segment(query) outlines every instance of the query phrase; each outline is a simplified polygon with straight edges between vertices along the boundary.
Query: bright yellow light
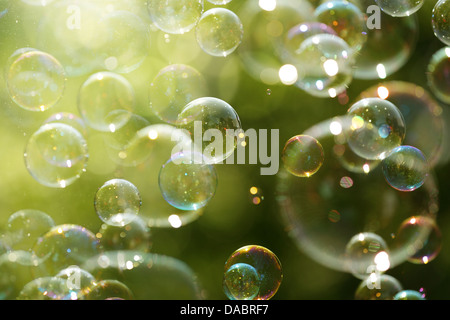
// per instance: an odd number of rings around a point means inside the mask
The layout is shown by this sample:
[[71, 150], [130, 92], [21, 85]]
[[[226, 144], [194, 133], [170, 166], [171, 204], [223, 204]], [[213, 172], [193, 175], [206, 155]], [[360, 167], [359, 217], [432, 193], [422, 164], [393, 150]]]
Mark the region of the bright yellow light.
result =
[[363, 170], [365, 174], [366, 172], [366, 174], [370, 172], [370, 168], [369, 163], [368, 165], [367, 163], [363, 165]]
[[381, 251], [375, 256], [374, 261], [376, 265], [377, 270], [381, 271], [382, 272], [387, 271], [390, 267], [389, 255], [384, 251]]
[[257, 194], [258, 190], [258, 188], [256, 187], [251, 187], [250, 189], [250, 193], [253, 195]]
[[182, 226], [182, 222], [178, 215], [174, 215], [176, 214], [169, 216], [168, 220], [170, 224], [173, 228], [178, 228]]
[[282, 83], [286, 85], [291, 85], [295, 83], [298, 79], [298, 72], [296, 67], [292, 65], [288, 64], [286, 64], [281, 67], [279, 71], [279, 77]]
[[379, 77], [381, 79], [385, 79], [387, 76], [386, 70], [384, 65], [382, 64], [378, 64], [376, 69]]
[[276, 0], [259, 0], [259, 4], [260, 8], [266, 11], [271, 11], [275, 10], [277, 5]]
[[384, 100], [388, 98], [390, 93], [388, 89], [389, 88], [383, 87], [385, 86], [380, 86], [377, 91], [379, 98], [383, 99]]
[[156, 140], [158, 137], [158, 132], [154, 130], [150, 130], [148, 133], [148, 136], [150, 140]]
[[334, 76], [336, 76], [339, 72], [339, 67], [337, 61], [333, 59], [328, 59], [323, 63], [323, 67], [327, 75], [331, 77]]
[[446, 47], [445, 50], [445, 52], [448, 58], [449, 57], [450, 59], [450, 47]]
[[336, 121], [332, 121], [330, 125], [330, 132], [334, 135], [338, 135], [342, 133], [342, 125], [338, 122]]
[[356, 130], [362, 128], [364, 124], [364, 120], [360, 117], [358, 116], [354, 116], [352, 119], [352, 124], [351, 128], [354, 130]]

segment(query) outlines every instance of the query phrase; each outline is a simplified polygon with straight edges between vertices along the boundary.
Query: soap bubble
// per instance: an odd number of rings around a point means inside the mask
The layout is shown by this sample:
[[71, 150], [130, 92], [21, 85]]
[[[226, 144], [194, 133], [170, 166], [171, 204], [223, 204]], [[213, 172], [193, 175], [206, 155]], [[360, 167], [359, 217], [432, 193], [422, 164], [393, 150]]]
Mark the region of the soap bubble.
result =
[[105, 300], [111, 298], [119, 298], [122, 300], [132, 300], [134, 299], [132, 291], [123, 283], [119, 281], [111, 279], [107, 279], [93, 283], [86, 292], [83, 296], [83, 299], [88, 300]]
[[367, 31], [365, 19], [365, 16], [361, 10], [355, 5], [347, 1], [334, 0], [332, 1], [327, 1], [316, 8], [314, 15], [317, 21], [325, 24], [334, 30], [340, 38], [342, 38], [350, 47], [354, 51], [359, 51], [367, 40]]
[[113, 132], [123, 126], [129, 119], [134, 108], [135, 101], [134, 90], [132, 86], [126, 78], [118, 74], [110, 72], [99, 72], [90, 76], [83, 84], [80, 89], [78, 99], [78, 108], [82, 117], [88, 125], [96, 130], [104, 132]]
[[233, 0], [209, 0], [207, 1], [215, 5], [224, 5], [229, 3]]
[[75, 129], [68, 125], [60, 123], [49, 123], [42, 126], [35, 132], [31, 136], [27, 143], [24, 155], [25, 163], [28, 170], [32, 177], [41, 184], [49, 187], [58, 188], [64, 188], [75, 182], [85, 170], [88, 158], [88, 152], [86, 142], [82, 135]]
[[375, 0], [381, 9], [386, 13], [394, 17], [402, 17], [409, 16], [413, 14], [419, 10], [424, 4], [424, 0], [403, 0], [399, 1], [381, 0]]
[[382, 170], [387, 182], [395, 189], [406, 192], [414, 191], [415, 190], [423, 185], [428, 174], [428, 168], [427, 161], [422, 152], [417, 148], [410, 146], [399, 146], [392, 150], [382, 162]]
[[26, 110], [33, 111], [44, 111], [56, 105], [63, 95], [65, 87], [65, 71], [59, 61], [49, 54], [38, 50], [26, 50], [19, 54], [13, 54], [7, 73], [7, 88], [10, 96], [15, 103]]
[[413, 290], [403, 290], [399, 292], [394, 296], [394, 300], [426, 300], [423, 294], [417, 291]]
[[159, 175], [159, 186], [163, 196], [170, 205], [182, 210], [197, 210], [207, 205], [215, 194], [217, 186], [217, 174], [214, 166], [206, 163], [202, 157], [191, 153], [179, 153], [173, 155], [161, 168]]
[[85, 270], [81, 269], [79, 266], [70, 266], [62, 270], [55, 276], [65, 280], [67, 288], [69, 289], [69, 295], [68, 299], [73, 300], [83, 300], [85, 292], [89, 290], [91, 286], [93, 286], [96, 280], [94, 276]]
[[319, 141], [313, 137], [306, 135], [297, 135], [288, 140], [282, 152], [282, 160], [286, 169], [292, 174], [299, 177], [310, 177], [318, 171], [322, 165], [324, 160], [324, 154], [323, 149]]
[[156, 26], [163, 31], [172, 34], [182, 34], [188, 32], [194, 28], [200, 17], [203, 12], [203, 0], [150, 0], [148, 3], [148, 10], [151, 19]]
[[26, 284], [22, 290], [18, 295], [17, 300], [70, 300], [70, 294], [69, 289], [67, 286], [66, 280], [58, 277], [40, 277], [42, 278], [37, 278]]
[[449, 104], [450, 102], [450, 47], [444, 47], [437, 51], [432, 57], [428, 66], [427, 70], [427, 74], [428, 84], [434, 95], [440, 100], [445, 103]]
[[48, 118], [45, 120], [43, 124], [57, 123], [61, 123], [66, 124], [74, 128], [86, 138], [88, 134], [88, 130], [82, 118], [72, 113], [68, 112], [59, 112], [54, 114], [53, 114]]
[[349, 145], [356, 154], [367, 159], [381, 159], [385, 157], [388, 152], [401, 145], [405, 137], [405, 122], [402, 114], [394, 104], [388, 101], [377, 98], [366, 98], [357, 102], [350, 107], [347, 114], [351, 118], [352, 124], [352, 131], [348, 141]]
[[184, 64], [172, 64], [161, 69], [150, 85], [149, 91], [150, 107], [158, 118], [168, 123], [175, 124], [178, 119], [178, 115], [187, 104], [192, 101], [201, 97], [207, 96], [208, 88], [205, 79], [202, 74], [192, 67]]
[[446, 45], [450, 45], [450, 27], [449, 23], [450, 15], [450, 0], [439, 0], [433, 9], [432, 14], [432, 24], [435, 36]]
[[243, 26], [238, 16], [230, 10], [223, 8], [214, 8], [203, 13], [196, 26], [196, 39], [203, 51], [210, 55], [220, 57], [225, 57], [234, 52], [241, 42], [243, 37]]
[[237, 264], [246, 264], [254, 268], [259, 276], [260, 281], [259, 286], [259, 291], [253, 299], [256, 300], [269, 300], [276, 294], [282, 281], [283, 276], [281, 264], [277, 256], [270, 250], [264, 247], [256, 245], [249, 245], [240, 248], [233, 252], [226, 261], [224, 269], [226, 275], [230, 269]]
[[260, 277], [258, 273], [254, 267], [245, 263], [238, 263], [233, 265], [228, 269], [224, 275], [223, 281], [223, 285], [224, 291], [227, 296], [230, 300], [253, 300], [257, 295], [259, 291], [260, 287]]
[[403, 290], [401, 283], [395, 278], [389, 275], [382, 274], [370, 277], [362, 281], [355, 293], [355, 300], [393, 300], [397, 293]]
[[238, 133], [241, 133], [241, 123], [238, 115], [235, 109], [226, 102], [220, 99], [211, 97], [203, 97], [188, 103], [180, 113], [178, 117], [179, 128], [186, 130], [191, 134], [197, 152], [202, 152], [204, 156], [209, 163], [220, 163], [232, 155], [237, 145]]
[[113, 179], [104, 183], [96, 192], [94, 204], [96, 212], [100, 219], [107, 224], [115, 226], [125, 226], [133, 220], [139, 212], [141, 204], [141, 198], [138, 189], [129, 181], [122, 179]]

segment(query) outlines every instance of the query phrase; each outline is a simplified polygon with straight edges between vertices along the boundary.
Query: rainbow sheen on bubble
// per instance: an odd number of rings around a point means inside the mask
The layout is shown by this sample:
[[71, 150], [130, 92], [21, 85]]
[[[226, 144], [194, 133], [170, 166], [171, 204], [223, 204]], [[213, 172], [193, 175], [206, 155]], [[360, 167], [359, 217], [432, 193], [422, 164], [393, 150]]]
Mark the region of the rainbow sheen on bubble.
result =
[[17, 300], [70, 300], [70, 295], [69, 289], [67, 286], [66, 280], [58, 277], [41, 277], [33, 280], [26, 284], [21, 291], [17, 297]]
[[439, 0], [433, 9], [432, 14], [432, 25], [434, 32], [435, 36], [442, 42], [447, 45], [450, 45], [450, 27], [449, 23], [450, 15], [450, 0]]
[[450, 47], [445, 47], [440, 49], [432, 56], [428, 65], [427, 72], [428, 85], [430, 89], [437, 98], [441, 101], [448, 104], [450, 103]]
[[224, 291], [227, 297], [231, 300], [253, 300], [258, 294], [260, 287], [260, 277], [258, 273], [254, 267], [245, 263], [238, 263], [233, 265], [225, 272], [223, 280], [223, 285]]
[[318, 140], [313, 137], [306, 135], [297, 135], [287, 141], [282, 152], [282, 160], [285, 168], [292, 174], [299, 177], [309, 177], [315, 174], [323, 164], [324, 160], [324, 152], [322, 146]]
[[375, 0], [381, 9], [386, 13], [394, 17], [402, 17], [409, 16], [417, 12], [424, 4], [424, 0], [403, 0], [399, 1], [381, 0]]

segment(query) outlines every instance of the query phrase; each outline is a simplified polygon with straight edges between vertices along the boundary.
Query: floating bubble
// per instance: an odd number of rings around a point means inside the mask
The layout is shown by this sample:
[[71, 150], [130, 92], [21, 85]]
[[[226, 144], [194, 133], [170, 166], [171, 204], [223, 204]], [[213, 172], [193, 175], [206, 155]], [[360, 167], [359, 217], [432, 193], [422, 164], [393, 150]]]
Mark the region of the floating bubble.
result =
[[450, 27], [448, 22], [450, 18], [450, 0], [439, 0], [433, 9], [432, 14], [432, 25], [434, 32], [435, 36], [446, 45], [450, 45]]
[[450, 47], [444, 47], [437, 51], [432, 57], [428, 66], [427, 73], [428, 85], [431, 90], [436, 97], [440, 100], [445, 103], [450, 103], [450, 51]]
[[415, 190], [423, 185], [428, 174], [428, 166], [426, 158], [420, 150], [411, 146], [400, 146], [392, 150], [382, 162], [382, 167], [383, 173], [388, 184], [399, 191], [408, 192]]
[[87, 138], [88, 132], [87, 128], [83, 120], [78, 116], [72, 113], [68, 112], [60, 112], [53, 114], [48, 118], [45, 120], [43, 124], [57, 123], [61, 123], [66, 124], [74, 128], [83, 135], [83, 137]]
[[86, 300], [105, 300], [113, 298], [119, 298], [122, 300], [132, 300], [134, 299], [132, 291], [123, 283], [119, 281], [111, 279], [102, 280], [94, 283], [90, 287], [86, 292], [83, 297]]
[[[207, 205], [210, 200], [214, 197], [217, 186], [217, 174], [214, 166], [210, 164], [205, 163], [201, 156], [189, 153], [179, 153], [173, 155], [161, 168], [159, 175], [159, 184], [161, 193], [167, 202], [173, 206], [181, 210], [197, 210]], [[198, 158], [201, 161], [197, 162]]]
[[17, 297], [17, 300], [70, 300], [70, 295], [69, 289], [67, 286], [66, 280], [58, 277], [42, 277], [33, 280], [24, 286], [24, 287]]
[[286, 169], [292, 174], [299, 177], [310, 177], [318, 171], [322, 165], [324, 160], [324, 152], [322, 146], [318, 140], [313, 137], [306, 135], [297, 135], [288, 140], [282, 152], [282, 160]]
[[[217, 98], [209, 97], [203, 97], [188, 103], [178, 116], [179, 127], [188, 131], [193, 138], [194, 146], [197, 152], [201, 152], [209, 163], [220, 163], [232, 155], [237, 145], [237, 136], [242, 130], [239, 117], [235, 109], [225, 101]], [[208, 140], [211, 143], [207, 144]]]
[[238, 16], [233, 11], [223, 8], [213, 8], [203, 13], [196, 26], [196, 38], [199, 45], [207, 54], [218, 57], [226, 57], [236, 50], [242, 41], [244, 30], [241, 22]]
[[314, 15], [317, 21], [325, 24], [334, 30], [338, 36], [344, 40], [350, 47], [354, 51], [359, 51], [367, 40], [367, 31], [364, 13], [355, 5], [347, 1], [334, 0], [332, 1], [327, 1], [316, 8]]
[[350, 107], [347, 114], [351, 118], [352, 126], [352, 131], [347, 143], [357, 155], [366, 159], [371, 159], [375, 160], [384, 158], [388, 152], [401, 145], [405, 137], [405, 122], [402, 114], [394, 104], [388, 101], [377, 98], [367, 98], [357, 102]]
[[379, 0], [375, 0], [376, 2], [383, 11], [391, 16], [396, 17], [404, 17], [409, 16], [417, 12], [424, 4], [424, 0], [403, 0], [399, 1]]
[[329, 34], [318, 34], [304, 40], [297, 51], [296, 57], [297, 61], [296, 65], [299, 75], [296, 85], [311, 95], [319, 97], [335, 97], [345, 91], [353, 78], [353, 74], [354, 60], [351, 49], [347, 43], [340, 37]]
[[113, 132], [125, 125], [130, 118], [134, 108], [135, 99], [134, 94], [134, 89], [127, 79], [118, 74], [110, 72], [99, 72], [90, 76], [83, 84], [80, 89], [78, 99], [78, 108], [82, 117], [85, 121], [87, 125], [96, 130], [104, 132]]
[[26, 50], [21, 54], [13, 54], [13, 60], [9, 66], [7, 73], [7, 88], [10, 96], [15, 103], [26, 110], [33, 111], [45, 111], [57, 104], [63, 95], [65, 87], [65, 71], [59, 61], [49, 54], [38, 50]]
[[253, 299], [256, 300], [269, 300], [276, 294], [281, 284], [283, 276], [281, 264], [277, 256], [270, 250], [264, 247], [256, 245], [249, 245], [238, 249], [230, 255], [225, 264], [225, 274], [227, 274], [231, 267], [237, 264], [245, 264], [254, 268], [259, 276], [260, 281], [259, 286], [259, 291]]
[[394, 300], [426, 300], [423, 294], [417, 291], [413, 290], [403, 290], [399, 292], [394, 296]]
[[41, 184], [49, 187], [58, 188], [64, 188], [70, 185], [76, 181], [86, 169], [88, 157], [88, 152], [86, 142], [82, 135], [75, 129], [68, 125], [60, 123], [49, 123], [42, 126], [35, 132], [31, 136], [27, 143], [24, 155], [25, 163], [28, 170], [32, 177]]
[[148, 10], [151, 19], [156, 26], [163, 31], [172, 34], [182, 34], [188, 32], [194, 28], [203, 12], [203, 0], [150, 0], [148, 3]]
[[207, 1], [215, 5], [224, 5], [229, 3], [233, 0], [209, 0]]
[[84, 295], [94, 284], [96, 280], [94, 276], [85, 270], [84, 270], [79, 267], [74, 265], [69, 267], [62, 270], [55, 276], [65, 280], [67, 288], [69, 289], [68, 299], [73, 300], [84, 300]]
[[124, 226], [131, 222], [139, 213], [141, 202], [141, 197], [139, 191], [133, 183], [123, 179], [113, 179], [104, 183], [96, 192], [94, 204], [96, 212], [100, 219], [107, 224], [114, 226]]
[[205, 79], [202, 74], [192, 67], [184, 64], [172, 64], [161, 69], [150, 85], [149, 91], [150, 107], [158, 118], [168, 123], [176, 124], [178, 119], [178, 115], [189, 102], [202, 97], [207, 96], [208, 89]]
[[397, 293], [403, 290], [401, 283], [395, 278], [388, 275], [383, 274], [379, 275], [375, 275], [364, 280], [360, 284], [355, 293], [355, 300], [393, 300]]
[[233, 265], [228, 269], [224, 275], [223, 281], [223, 285], [224, 291], [227, 296], [230, 300], [253, 300], [258, 294], [260, 287], [260, 277], [258, 273], [255, 268], [250, 265], [243, 263], [238, 263]]

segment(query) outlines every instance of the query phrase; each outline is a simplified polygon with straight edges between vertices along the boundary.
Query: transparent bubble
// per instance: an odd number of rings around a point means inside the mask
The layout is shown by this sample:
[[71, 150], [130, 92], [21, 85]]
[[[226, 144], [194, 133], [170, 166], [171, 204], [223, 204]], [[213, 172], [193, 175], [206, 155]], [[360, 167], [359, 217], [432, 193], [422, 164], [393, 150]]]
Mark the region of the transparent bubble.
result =
[[258, 294], [260, 287], [260, 277], [258, 273], [254, 267], [245, 263], [238, 263], [233, 265], [228, 269], [224, 275], [223, 281], [223, 285], [224, 291], [227, 296], [230, 300], [253, 300]]
[[196, 210], [207, 205], [210, 200], [214, 197], [217, 186], [217, 174], [214, 166], [206, 163], [202, 157], [191, 153], [176, 153], [161, 168], [159, 175], [159, 184], [161, 193], [168, 203], [177, 208], [183, 210]]
[[53, 114], [48, 118], [45, 120], [43, 124], [57, 123], [61, 123], [66, 124], [74, 128], [86, 138], [87, 138], [88, 134], [88, 130], [82, 118], [72, 113], [68, 112], [60, 112]]
[[386, 13], [394, 17], [402, 17], [409, 16], [413, 14], [419, 10], [424, 4], [424, 0], [403, 0], [399, 1], [381, 0], [375, 0], [381, 9]]
[[70, 266], [62, 270], [55, 276], [65, 280], [67, 287], [69, 291], [69, 295], [68, 299], [73, 300], [83, 300], [85, 292], [89, 290], [91, 286], [93, 286], [95, 282], [95, 279], [93, 275], [77, 266]]
[[325, 24], [334, 30], [340, 38], [347, 42], [347, 43], [353, 51], [359, 51], [367, 40], [367, 31], [364, 13], [355, 5], [347, 1], [336, 0], [338, 1], [328, 1], [317, 7], [314, 14], [316, 20], [321, 23]]
[[450, 0], [439, 0], [436, 4], [433, 10], [432, 15], [432, 24], [434, 32], [437, 38], [445, 44], [450, 46], [450, 27], [448, 21], [450, 17]]
[[188, 32], [194, 28], [203, 12], [203, 0], [150, 0], [148, 3], [148, 10], [151, 19], [156, 26], [163, 31], [172, 34], [182, 34]]
[[179, 127], [188, 131], [192, 135], [196, 151], [203, 153], [208, 162], [213, 163], [220, 163], [232, 155], [237, 145], [237, 136], [241, 131], [241, 123], [238, 115], [235, 109], [226, 102], [220, 99], [211, 97], [203, 97], [188, 103], [178, 116]]
[[104, 183], [97, 191], [95, 195], [94, 206], [97, 214], [101, 220], [107, 224], [115, 226], [124, 226], [131, 222], [139, 213], [141, 202], [141, 197], [138, 189], [129, 181], [122, 179], [113, 179]]
[[288, 140], [282, 152], [282, 160], [286, 169], [292, 174], [299, 177], [310, 177], [318, 171], [322, 165], [324, 160], [324, 152], [322, 146], [318, 140], [313, 137], [306, 135], [297, 135]]
[[450, 103], [450, 85], [449, 87], [450, 79], [450, 47], [444, 47], [437, 51], [432, 57], [428, 66], [427, 73], [428, 85], [431, 90], [436, 97], [440, 100], [445, 103]]
[[178, 119], [178, 115], [188, 103], [201, 97], [207, 96], [208, 88], [205, 79], [202, 74], [192, 67], [184, 64], [172, 64], [161, 69], [150, 85], [149, 91], [150, 107], [155, 114], [162, 120], [168, 123], [176, 124]]
[[301, 44], [296, 56], [297, 62], [294, 64], [298, 71], [298, 77], [297, 86], [313, 96], [322, 97], [335, 97], [345, 91], [349, 84], [352, 82], [354, 61], [351, 49], [345, 41], [340, 37], [329, 34], [318, 34], [304, 40]]
[[397, 279], [393, 277], [388, 275], [383, 274], [369, 278], [362, 281], [355, 293], [355, 300], [393, 300], [397, 293], [403, 290], [401, 283]]
[[236, 50], [242, 41], [244, 30], [241, 22], [238, 16], [230, 10], [223, 8], [214, 8], [203, 13], [196, 26], [196, 36], [197, 42], [204, 52], [210, 55], [220, 57], [226, 57]]
[[132, 300], [134, 299], [132, 291], [123, 283], [119, 281], [111, 279], [105, 279], [107, 280], [102, 280], [94, 283], [85, 293], [83, 298], [86, 300], [105, 300], [111, 298], [119, 298], [123, 300]]
[[351, 118], [352, 126], [352, 131], [348, 141], [349, 145], [356, 154], [367, 159], [381, 159], [385, 157], [388, 152], [401, 145], [405, 137], [406, 132], [405, 123], [403, 116], [397, 107], [391, 102], [377, 98], [367, 98], [357, 102], [350, 107], [347, 114]]
[[256, 245], [247, 245], [233, 252], [227, 260], [224, 269], [225, 275], [229, 271], [231, 267], [237, 264], [245, 264], [249, 265], [255, 269], [260, 278], [259, 291], [253, 299], [256, 300], [269, 300], [276, 294], [282, 282], [283, 276], [281, 264], [277, 256], [270, 250], [264, 247]]
[[209, 0], [207, 1], [215, 5], [224, 5], [229, 3], [233, 0]]
[[70, 296], [69, 289], [65, 280], [61, 278], [57, 277], [42, 277], [33, 280], [24, 286], [24, 287], [17, 297], [17, 300], [69, 300]]
[[49, 123], [42, 126], [35, 132], [31, 136], [27, 143], [24, 155], [25, 163], [28, 170], [32, 177], [41, 184], [49, 187], [58, 188], [64, 188], [75, 182], [85, 170], [88, 158], [88, 152], [86, 142], [82, 135], [75, 129], [68, 125], [60, 123]]
[[399, 292], [394, 296], [394, 300], [426, 300], [423, 294], [417, 291], [413, 290], [403, 290]]
[[78, 108], [82, 117], [85, 121], [87, 125], [96, 130], [104, 132], [113, 132], [125, 125], [130, 118], [135, 106], [135, 102], [134, 89], [128, 80], [122, 76], [118, 74], [110, 72], [99, 72], [90, 76], [83, 84], [80, 89], [78, 99]]
[[197, 277], [191, 268], [185, 263], [178, 259], [160, 254], [146, 253], [128, 250], [120, 251], [109, 251], [89, 259], [82, 267], [86, 270], [95, 275], [97, 279], [114, 279], [126, 285], [131, 291], [135, 300], [196, 300], [201, 298], [201, 288], [198, 282]]
[[411, 146], [400, 146], [392, 150], [382, 162], [382, 170], [388, 184], [399, 191], [408, 192], [415, 190], [423, 185], [428, 174], [428, 166], [426, 158], [420, 150]]
[[383, 253], [388, 253], [389, 250], [385, 241], [379, 235], [369, 232], [364, 232], [356, 235], [351, 238], [346, 247], [346, 253], [349, 265], [348, 267], [352, 274], [358, 278], [363, 279], [367, 278], [369, 274], [378, 273], [385, 271], [389, 268], [390, 264], [388, 260], [377, 261], [383, 256], [378, 254]]
[[145, 252], [149, 252], [153, 244], [150, 229], [142, 218], [138, 216], [134, 216], [128, 224], [122, 227], [105, 224], [102, 224], [99, 231], [96, 236], [99, 240], [102, 247], [105, 251], [122, 250], [132, 250]]
[[37, 6], [45, 6], [49, 4], [50, 4], [56, 0], [20, 0], [23, 2], [30, 5]]
[[101, 253], [102, 249], [98, 240], [91, 231], [79, 225], [67, 224], [55, 226], [38, 240], [34, 247], [34, 252], [37, 259], [41, 261], [37, 266], [35, 272], [39, 275], [55, 275], [62, 270], [73, 265], [81, 265], [86, 260]]
[[25, 109], [31, 111], [44, 111], [56, 105], [63, 95], [65, 87], [65, 71], [59, 61], [49, 54], [38, 50], [27, 50], [20, 54], [13, 54], [13, 60], [10, 64], [7, 73], [7, 87], [9, 95], [16, 104]]
[[405, 248], [405, 255], [407, 255], [408, 261], [415, 264], [427, 264], [436, 258], [441, 251], [442, 243], [442, 237], [441, 232], [434, 218], [430, 216], [413, 216], [403, 221], [395, 235], [395, 239], [394, 246]]

